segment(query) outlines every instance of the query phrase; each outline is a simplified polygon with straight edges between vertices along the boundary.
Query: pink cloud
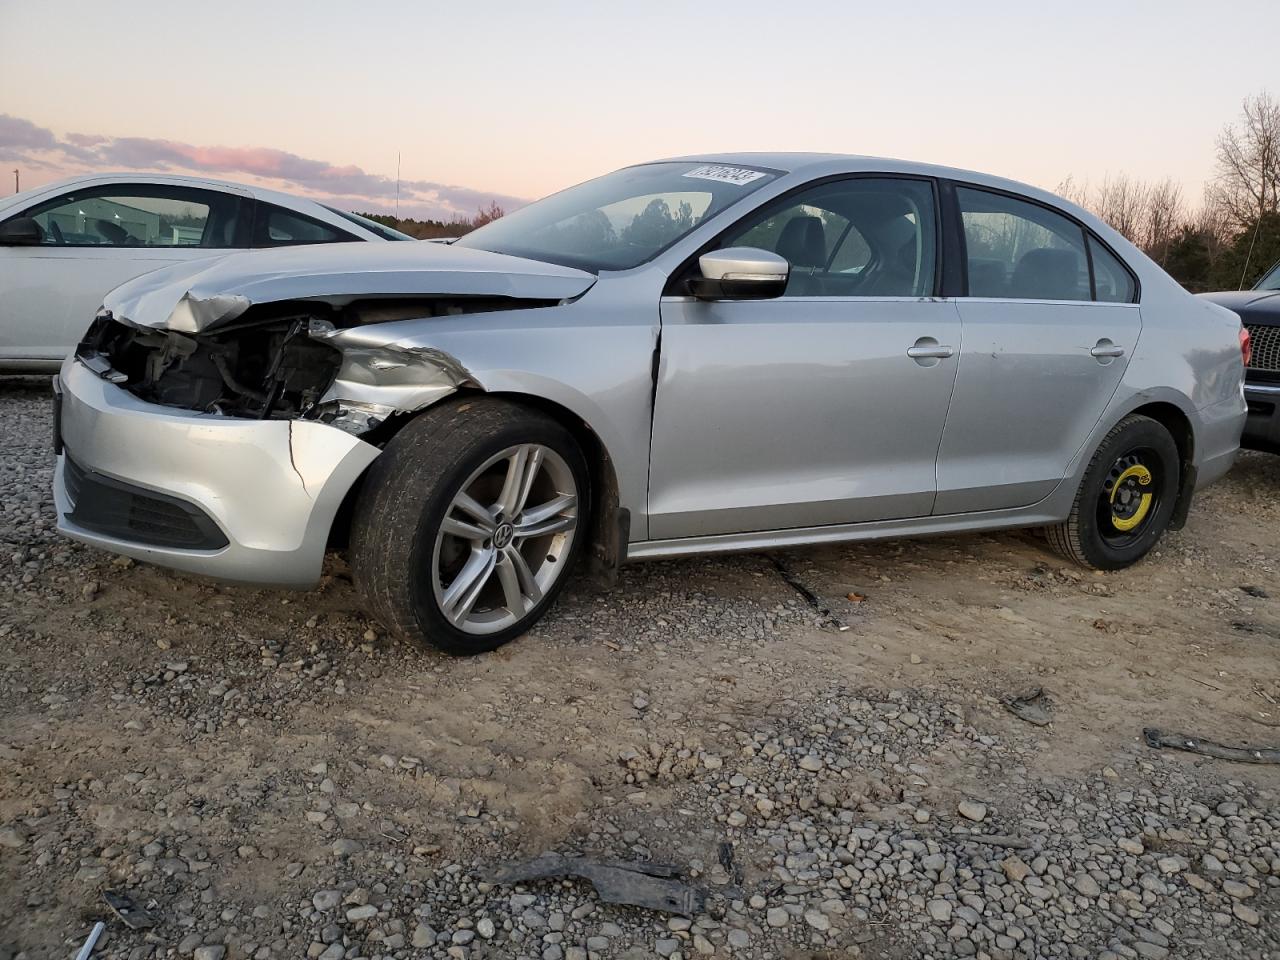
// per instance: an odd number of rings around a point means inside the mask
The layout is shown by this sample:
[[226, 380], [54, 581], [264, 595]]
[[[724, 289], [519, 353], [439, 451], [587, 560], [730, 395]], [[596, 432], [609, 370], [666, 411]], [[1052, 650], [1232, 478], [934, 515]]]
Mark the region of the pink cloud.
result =
[[0, 148], [18, 152], [57, 149], [58, 141], [52, 131], [40, 127], [25, 119], [0, 113]]
[[106, 142], [108, 138], [98, 135], [88, 134], [72, 133], [67, 135], [65, 139], [73, 145], [86, 148], [97, 146]]
[[[337, 165], [269, 147], [204, 146], [163, 139], [72, 133], [62, 137], [23, 118], [0, 114], [0, 162], [21, 162], [37, 168], [56, 170], [61, 174], [114, 169], [178, 171], [270, 181], [272, 186], [326, 200], [341, 199], [342, 205], [375, 212], [391, 212], [397, 192], [395, 179], [370, 173], [354, 165]], [[520, 198], [477, 189], [425, 181], [402, 181], [399, 186], [401, 215], [449, 219], [457, 215], [470, 215], [493, 201], [509, 211], [527, 202]]]

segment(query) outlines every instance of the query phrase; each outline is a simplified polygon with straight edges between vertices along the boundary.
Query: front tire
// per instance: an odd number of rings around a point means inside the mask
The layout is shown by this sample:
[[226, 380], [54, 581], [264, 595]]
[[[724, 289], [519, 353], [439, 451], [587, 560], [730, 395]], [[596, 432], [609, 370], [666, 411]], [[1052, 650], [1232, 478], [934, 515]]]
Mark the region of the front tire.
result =
[[1087, 468], [1067, 522], [1046, 529], [1048, 541], [1058, 553], [1080, 565], [1101, 570], [1117, 570], [1133, 564], [1153, 548], [1163, 534], [1174, 511], [1180, 485], [1180, 459], [1177, 447], [1168, 430], [1158, 422], [1141, 415], [1128, 416], [1113, 428], [1103, 440]]
[[562, 588], [586, 541], [590, 472], [572, 434], [550, 417], [506, 400], [485, 398], [450, 402], [427, 410], [399, 431], [371, 467], [353, 514], [350, 552], [354, 582], [371, 614], [403, 640], [428, 643], [451, 655], [470, 655], [492, 650], [527, 632], [544, 614]]

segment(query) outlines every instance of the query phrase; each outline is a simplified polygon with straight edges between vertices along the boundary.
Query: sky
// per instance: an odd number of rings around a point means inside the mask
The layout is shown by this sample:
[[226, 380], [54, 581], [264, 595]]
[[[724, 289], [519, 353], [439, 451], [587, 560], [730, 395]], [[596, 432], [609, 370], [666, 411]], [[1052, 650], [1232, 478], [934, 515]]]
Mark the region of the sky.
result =
[[495, 201], [507, 208], [630, 163], [692, 153], [743, 150], [809, 150], [896, 157], [981, 170], [1052, 189], [1067, 177], [1089, 185], [1121, 172], [1147, 181], [1173, 177], [1193, 205], [1214, 170], [1214, 137], [1239, 114], [1241, 98], [1266, 89], [1280, 95], [1280, 4], [1273, 0], [1175, 0], [910, 2], [666, 2], [352, 2], [273, 0], [161, 3], [144, 0], [0, 0], [0, 197], [12, 193], [15, 167], [24, 189], [69, 175], [110, 170], [192, 172], [281, 188], [362, 211], [394, 212], [398, 154], [401, 214], [449, 219]]

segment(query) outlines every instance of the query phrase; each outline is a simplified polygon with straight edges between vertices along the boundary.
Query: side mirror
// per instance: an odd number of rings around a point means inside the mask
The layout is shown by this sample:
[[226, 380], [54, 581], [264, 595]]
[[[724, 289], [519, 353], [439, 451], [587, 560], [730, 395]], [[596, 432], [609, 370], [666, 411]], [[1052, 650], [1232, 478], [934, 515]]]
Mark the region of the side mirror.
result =
[[0, 245], [11, 246], [40, 245], [44, 239], [44, 231], [36, 220], [26, 217], [17, 217], [0, 224]]
[[778, 297], [785, 291], [791, 266], [786, 259], [775, 253], [761, 249], [748, 247], [732, 247], [705, 253], [699, 259], [701, 276], [692, 278], [688, 281], [690, 293], [698, 299], [715, 300], [757, 300]]

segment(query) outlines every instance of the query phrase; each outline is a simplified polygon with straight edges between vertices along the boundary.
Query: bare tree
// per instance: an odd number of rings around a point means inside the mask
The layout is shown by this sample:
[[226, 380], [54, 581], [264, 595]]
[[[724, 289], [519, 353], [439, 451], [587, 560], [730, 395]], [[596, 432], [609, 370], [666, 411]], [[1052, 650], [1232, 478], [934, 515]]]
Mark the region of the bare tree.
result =
[[1224, 207], [1215, 201], [1215, 191], [1211, 184], [1204, 187], [1203, 202], [1193, 216], [1189, 218], [1192, 229], [1206, 237], [1211, 238], [1217, 249], [1229, 242], [1233, 230]]
[[1163, 264], [1170, 246], [1179, 235], [1186, 216], [1183, 203], [1181, 186], [1170, 177], [1146, 188], [1143, 221], [1140, 230], [1142, 248], [1159, 263]]
[[1057, 186], [1055, 193], [1077, 205], [1086, 208], [1090, 206], [1090, 194], [1088, 182], [1078, 183], [1072, 174], [1068, 174]]
[[1148, 185], [1122, 173], [1107, 176], [1100, 187], [1092, 194], [1090, 205], [1094, 212], [1135, 245], [1144, 246], [1146, 238], [1144, 233], [1151, 190]]
[[1057, 192], [1078, 205], [1090, 210], [1159, 262], [1163, 262], [1169, 246], [1179, 237], [1189, 215], [1182, 197], [1182, 187], [1171, 178], [1151, 183], [1120, 173], [1107, 176], [1099, 187], [1092, 187], [1087, 183], [1078, 183], [1071, 175], [1059, 183]]
[[478, 210], [476, 215], [471, 222], [472, 228], [477, 228], [504, 216], [504, 209], [495, 201], [490, 201], [488, 206], [481, 206]]
[[1266, 91], [1243, 100], [1241, 121], [1224, 127], [1218, 138], [1217, 174], [1213, 186], [1213, 201], [1222, 207], [1234, 226], [1239, 229], [1258, 222], [1262, 215], [1280, 210], [1280, 104]]

